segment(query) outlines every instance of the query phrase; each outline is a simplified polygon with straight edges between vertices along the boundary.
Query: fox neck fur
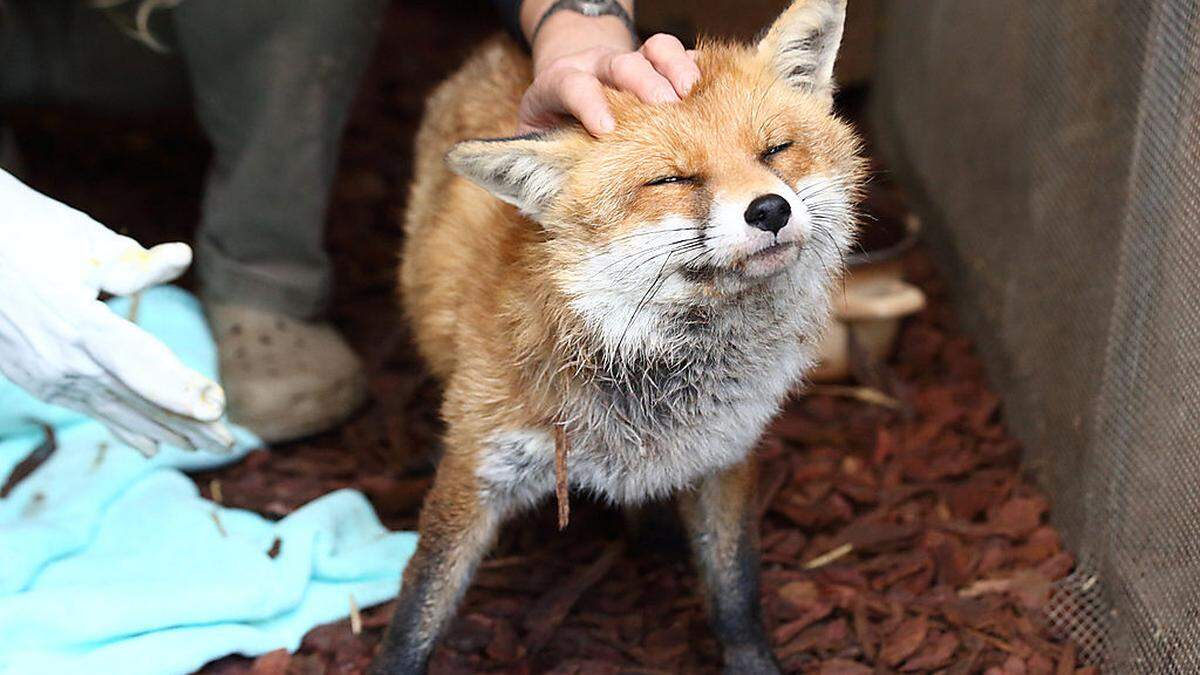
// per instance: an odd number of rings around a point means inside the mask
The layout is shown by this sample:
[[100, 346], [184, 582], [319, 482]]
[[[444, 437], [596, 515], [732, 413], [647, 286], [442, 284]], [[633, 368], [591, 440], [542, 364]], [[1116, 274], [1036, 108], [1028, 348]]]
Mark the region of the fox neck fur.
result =
[[487, 438], [478, 473], [484, 490], [495, 498], [513, 499], [513, 507], [533, 503], [553, 491], [553, 423], [563, 424], [570, 439], [569, 475], [572, 486], [616, 503], [635, 503], [662, 498], [703, 476], [743, 460], [814, 357], [813, 339], [826, 323], [830, 282], [820, 261], [821, 251], [816, 245], [804, 254], [814, 258], [736, 294], [699, 303], [639, 303], [639, 298], [608, 299], [606, 321], [621, 325], [619, 346], [604, 339], [611, 328], [590, 323], [574, 306], [595, 297], [597, 290], [539, 284], [551, 274], [524, 274], [513, 277], [513, 287], [498, 289], [497, 332], [513, 340], [495, 344], [495, 362], [515, 374], [526, 424], [507, 424]]

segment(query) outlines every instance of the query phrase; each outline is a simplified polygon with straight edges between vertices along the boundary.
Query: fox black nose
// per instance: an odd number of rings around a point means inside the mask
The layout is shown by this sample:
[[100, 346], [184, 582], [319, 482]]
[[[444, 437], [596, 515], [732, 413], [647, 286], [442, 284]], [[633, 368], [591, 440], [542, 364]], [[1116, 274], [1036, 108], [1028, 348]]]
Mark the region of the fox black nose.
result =
[[790, 205], [784, 198], [777, 194], [766, 194], [757, 197], [751, 201], [744, 215], [745, 221], [751, 226], [775, 234], [785, 227], [789, 220], [791, 213]]

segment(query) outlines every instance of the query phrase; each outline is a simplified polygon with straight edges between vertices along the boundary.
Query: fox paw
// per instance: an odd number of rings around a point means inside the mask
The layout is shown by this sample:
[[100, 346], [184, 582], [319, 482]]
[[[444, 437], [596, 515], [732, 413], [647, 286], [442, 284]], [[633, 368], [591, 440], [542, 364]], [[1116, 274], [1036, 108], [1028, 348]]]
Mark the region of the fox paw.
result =
[[724, 674], [729, 675], [777, 675], [781, 673], [779, 665], [771, 651], [766, 645], [757, 646], [747, 645], [727, 648], [724, 653]]

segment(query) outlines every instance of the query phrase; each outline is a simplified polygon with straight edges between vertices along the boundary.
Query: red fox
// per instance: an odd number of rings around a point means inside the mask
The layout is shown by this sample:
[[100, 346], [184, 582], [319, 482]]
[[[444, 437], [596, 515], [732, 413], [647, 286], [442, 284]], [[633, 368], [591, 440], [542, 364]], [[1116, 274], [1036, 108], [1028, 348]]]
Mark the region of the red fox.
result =
[[843, 29], [845, 0], [795, 0], [755, 46], [705, 42], [695, 56], [703, 78], [681, 102], [646, 106], [623, 92], [606, 92], [618, 126], [599, 139], [575, 125], [528, 136], [499, 139], [515, 126], [519, 100], [531, 77], [530, 61], [507, 39], [486, 45], [432, 95], [417, 140], [415, 177], [405, 225], [400, 294], [419, 349], [444, 385], [445, 451], [421, 513], [419, 548], [406, 568], [397, 608], [372, 670], [377, 673], [423, 673], [428, 657], [503, 521], [556, 491], [556, 435], [565, 439], [569, 487], [624, 506], [676, 496], [707, 595], [707, 607], [730, 673], [778, 673], [759, 613], [753, 449], [766, 426], [813, 360], [843, 256], [855, 236], [854, 211], [865, 168], [856, 134], [832, 113], [833, 65]]

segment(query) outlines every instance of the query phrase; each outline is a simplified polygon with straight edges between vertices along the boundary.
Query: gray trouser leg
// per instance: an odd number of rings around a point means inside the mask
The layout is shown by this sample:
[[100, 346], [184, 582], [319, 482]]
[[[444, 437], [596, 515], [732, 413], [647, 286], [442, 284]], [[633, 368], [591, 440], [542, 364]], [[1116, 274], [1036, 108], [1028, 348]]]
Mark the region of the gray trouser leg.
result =
[[202, 222], [197, 238], [197, 265], [206, 298], [251, 304], [305, 319], [322, 312], [330, 294], [331, 265], [324, 247], [324, 223], [343, 125], [372, 47], [385, 0], [187, 0], [173, 10], [176, 41], [191, 78], [199, 119], [214, 146], [214, 159], [204, 197]]
[[[115, 113], [185, 104], [190, 101], [185, 73], [178, 58], [154, 52], [119, 31], [105, 13], [94, 8], [82, 0], [0, 0], [0, 105], [67, 104], [98, 108]], [[0, 167], [19, 176], [22, 172], [19, 154], [11, 132], [2, 125], [4, 121], [0, 111]]]
[[156, 53], [119, 31], [105, 13], [95, 9], [82, 0], [0, 0], [0, 104], [72, 104], [120, 112], [185, 104], [189, 99], [185, 76], [178, 57]]

